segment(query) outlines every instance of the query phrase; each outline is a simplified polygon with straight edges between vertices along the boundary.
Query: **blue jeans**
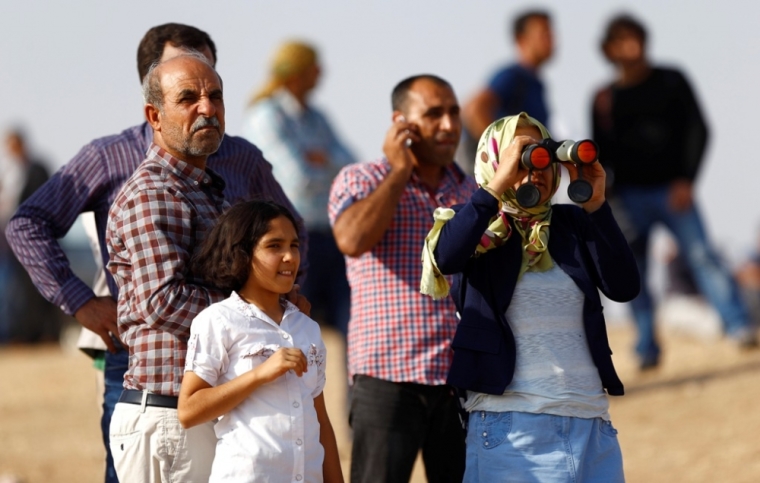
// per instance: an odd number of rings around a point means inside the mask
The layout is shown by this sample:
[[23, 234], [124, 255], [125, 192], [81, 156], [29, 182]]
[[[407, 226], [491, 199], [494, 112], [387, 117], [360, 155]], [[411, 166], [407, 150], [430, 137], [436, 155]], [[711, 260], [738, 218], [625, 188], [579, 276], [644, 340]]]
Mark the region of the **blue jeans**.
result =
[[[106, 450], [106, 468], [105, 483], [118, 483], [118, 478], [115, 469], [109, 441], [110, 424], [113, 412], [123, 389], [124, 375], [128, 366], [129, 354], [128, 350], [122, 348], [115, 354], [106, 351], [105, 358], [104, 383], [105, 387], [101, 425], [102, 435]], [[117, 343], [117, 347], [122, 347]]]
[[642, 359], [657, 360], [660, 350], [655, 338], [653, 301], [646, 285], [647, 275], [647, 253], [651, 230], [656, 223], [662, 223], [673, 235], [694, 277], [700, 291], [715, 308], [723, 321], [725, 333], [730, 337], [750, 328], [750, 320], [735, 280], [723, 265], [709, 243], [700, 215], [695, 205], [683, 212], [674, 212], [669, 207], [668, 201], [670, 185], [643, 188], [624, 187], [616, 190], [621, 206], [633, 232], [628, 239], [637, 261], [642, 283], [640, 295], [631, 303], [638, 330], [637, 352]]
[[457, 483], [462, 481], [465, 459], [464, 435], [458, 410], [458, 399], [451, 386], [433, 386], [411, 383], [397, 383], [357, 374], [352, 391], [352, 399], [349, 420], [354, 433], [351, 463], [351, 483], [392, 483], [409, 481], [418, 453], [421, 449], [427, 480], [432, 483], [450, 482]]
[[467, 440], [467, 462], [463, 482], [558, 483], [574, 482], [581, 483], [609, 483], [624, 482], [622, 455], [617, 438], [617, 432], [610, 423], [599, 418], [589, 419], [519, 412], [497, 412], [475, 411], [470, 413]]

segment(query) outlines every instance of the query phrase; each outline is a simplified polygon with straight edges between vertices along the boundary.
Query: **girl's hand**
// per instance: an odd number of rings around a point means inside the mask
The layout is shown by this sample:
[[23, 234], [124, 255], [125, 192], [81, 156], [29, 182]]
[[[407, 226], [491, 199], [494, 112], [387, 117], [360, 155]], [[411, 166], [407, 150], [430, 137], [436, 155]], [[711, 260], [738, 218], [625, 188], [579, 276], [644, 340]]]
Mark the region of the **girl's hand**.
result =
[[499, 195], [503, 193], [526, 177], [529, 171], [522, 166], [520, 159], [524, 146], [540, 142], [529, 135], [517, 135], [509, 144], [506, 149], [501, 151], [498, 165], [493, 178], [487, 186]]
[[[584, 210], [588, 213], [592, 213], [601, 207], [604, 203], [606, 199], [605, 195], [606, 181], [606, 173], [602, 165], [597, 161], [583, 166], [583, 178], [591, 184], [593, 191], [590, 199], [581, 205]], [[562, 163], [569, 172], [571, 182], [578, 179], [578, 168], [572, 162], [564, 162]]]
[[263, 363], [254, 369], [260, 379], [266, 383], [271, 382], [291, 370], [300, 378], [307, 369], [307, 359], [301, 350], [296, 348], [281, 348], [271, 356]]

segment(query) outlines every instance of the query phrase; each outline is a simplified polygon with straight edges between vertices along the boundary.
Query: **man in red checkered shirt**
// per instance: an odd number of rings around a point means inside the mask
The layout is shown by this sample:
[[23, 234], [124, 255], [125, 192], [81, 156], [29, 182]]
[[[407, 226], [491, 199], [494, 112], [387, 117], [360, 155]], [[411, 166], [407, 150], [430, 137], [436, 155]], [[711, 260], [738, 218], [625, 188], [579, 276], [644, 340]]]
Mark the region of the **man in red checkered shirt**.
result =
[[111, 420], [109, 440], [119, 481], [207, 481], [216, 444], [212, 423], [185, 430], [180, 427], [176, 412], [190, 323], [195, 315], [212, 303], [224, 299], [223, 292], [203, 286], [199, 275], [188, 271], [190, 258], [206, 232], [229, 205], [223, 197], [224, 180], [205, 166], [207, 158], [219, 148], [224, 134], [224, 107], [221, 79], [207, 59], [199, 53], [185, 53], [153, 66], [144, 79], [145, 115], [155, 134], [145, 160], [123, 187], [111, 208], [106, 236], [110, 259], [108, 266], [119, 288], [117, 324], [121, 338], [130, 349], [130, 360], [122, 393]]
[[451, 343], [458, 322], [452, 299], [436, 300], [418, 293], [422, 270], [421, 255], [425, 237], [432, 226], [434, 209], [466, 202], [478, 186], [453, 163], [461, 131], [458, 102], [451, 86], [444, 80], [431, 75], [409, 77], [397, 85], [392, 92], [393, 122], [387, 133], [383, 148], [385, 157], [375, 162], [350, 165], [343, 169], [333, 183], [330, 197], [329, 214], [338, 247], [347, 257], [347, 273], [351, 288], [351, 317], [348, 333], [349, 374], [354, 378], [350, 417], [354, 435], [350, 481], [357, 482], [408, 482], [417, 453], [421, 450], [428, 480], [432, 482], [461, 482], [464, 468], [464, 435], [459, 418], [456, 396], [445, 382], [452, 355]]

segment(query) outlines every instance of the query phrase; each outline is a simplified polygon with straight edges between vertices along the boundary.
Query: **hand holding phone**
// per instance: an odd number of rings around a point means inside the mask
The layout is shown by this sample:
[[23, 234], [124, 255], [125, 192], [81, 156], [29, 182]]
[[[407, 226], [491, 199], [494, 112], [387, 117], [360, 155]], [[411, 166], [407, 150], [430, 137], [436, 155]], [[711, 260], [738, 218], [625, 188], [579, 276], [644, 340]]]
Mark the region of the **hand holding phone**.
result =
[[[413, 140], [409, 137], [407, 137], [404, 142], [405, 145], [408, 149], [413, 144]], [[401, 122], [407, 122], [404, 116], [399, 116], [398, 121]], [[408, 135], [410, 131], [411, 130], [407, 129], [403, 132]]]
[[403, 115], [397, 113], [393, 119], [393, 123], [387, 133], [383, 148], [385, 155], [393, 170], [400, 172], [406, 173], [410, 175], [416, 162], [415, 154], [411, 147], [413, 143], [419, 140], [417, 126], [408, 122]]

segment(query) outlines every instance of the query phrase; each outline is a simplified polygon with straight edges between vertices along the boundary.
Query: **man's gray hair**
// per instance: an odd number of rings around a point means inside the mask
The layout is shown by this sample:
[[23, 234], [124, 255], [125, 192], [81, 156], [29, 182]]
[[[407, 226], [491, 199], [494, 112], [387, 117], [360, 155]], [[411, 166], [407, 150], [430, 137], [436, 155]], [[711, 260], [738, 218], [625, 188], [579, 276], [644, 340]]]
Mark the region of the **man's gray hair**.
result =
[[[143, 96], [145, 104], [151, 104], [161, 111], [163, 109], [164, 97], [159, 78], [156, 71], [164, 63], [177, 58], [184, 57], [189, 57], [197, 59], [210, 67], [216, 73], [214, 65], [209, 61], [207, 57], [197, 50], [186, 48], [182, 48], [183, 52], [177, 56], [163, 61], [157, 61], [152, 64], [144, 78], [142, 84]], [[221, 83], [221, 78], [217, 72], [217, 74]]]

